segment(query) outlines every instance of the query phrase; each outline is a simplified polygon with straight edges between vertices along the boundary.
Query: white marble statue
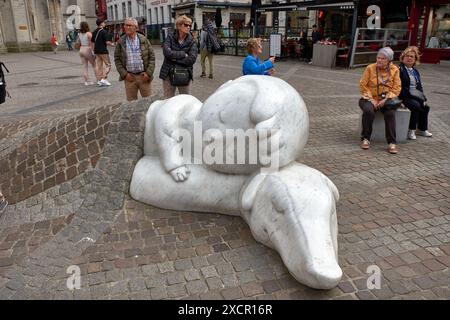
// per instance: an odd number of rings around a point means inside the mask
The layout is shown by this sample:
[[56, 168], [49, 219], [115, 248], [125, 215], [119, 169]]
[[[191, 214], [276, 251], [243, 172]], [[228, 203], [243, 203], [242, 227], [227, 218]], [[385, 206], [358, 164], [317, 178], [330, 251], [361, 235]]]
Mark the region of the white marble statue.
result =
[[[212, 212], [240, 216], [247, 222], [256, 240], [276, 250], [292, 275], [300, 282], [316, 289], [330, 289], [338, 284], [342, 275], [337, 256], [337, 221], [335, 204], [340, 196], [334, 184], [322, 173], [297, 161], [307, 141], [309, 127], [307, 110], [301, 97], [290, 85], [278, 78], [261, 76], [244, 76], [223, 85], [203, 103], [190, 95], [179, 95], [168, 100], [153, 102], [147, 114], [144, 141], [144, 156], [135, 167], [130, 188], [131, 196], [136, 200], [161, 208], [184, 211]], [[225, 139], [238, 128], [253, 134], [256, 140], [239, 145], [235, 139]], [[255, 158], [250, 157], [253, 145], [264, 146], [257, 149]], [[244, 163], [236, 161], [237, 155], [247, 153]], [[207, 161], [205, 154], [214, 155], [215, 162]], [[227, 162], [226, 155], [234, 159], [234, 163]]]

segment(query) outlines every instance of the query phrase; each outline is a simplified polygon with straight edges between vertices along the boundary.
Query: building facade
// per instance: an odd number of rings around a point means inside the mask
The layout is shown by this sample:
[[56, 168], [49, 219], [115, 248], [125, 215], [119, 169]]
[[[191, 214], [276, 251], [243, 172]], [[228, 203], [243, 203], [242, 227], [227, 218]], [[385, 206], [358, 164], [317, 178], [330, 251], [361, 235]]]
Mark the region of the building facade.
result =
[[61, 40], [64, 39], [64, 32], [62, 22], [61, 0], [36, 1], [28, 0], [4, 0], [0, 2], [0, 51], [5, 52], [14, 52], [40, 50], [47, 49], [50, 45], [50, 38], [53, 33]]
[[111, 33], [114, 33], [114, 38], [117, 39], [123, 32], [123, 22], [126, 17], [133, 17], [137, 19], [139, 25], [139, 29], [142, 33], [146, 33], [147, 15], [147, 2], [144, 0], [106, 0], [107, 20], [106, 24]]
[[442, 60], [450, 60], [450, 0], [415, 0], [412, 5], [410, 14], [409, 27], [411, 34], [411, 43], [418, 46], [422, 53], [422, 61], [430, 63], [438, 63]]
[[96, 1], [88, 0], [60, 0], [63, 19], [62, 20], [63, 29], [65, 35], [70, 32], [79, 28], [80, 21], [87, 21], [92, 31], [96, 26], [96, 24], [98, 3], [102, 1], [94, 0]]
[[27, 0], [4, 0], [0, 2], [0, 52], [34, 51], [50, 49], [50, 38], [54, 33], [61, 44], [65, 43], [65, 38], [68, 33], [79, 28], [80, 21], [86, 21], [90, 24], [91, 28], [95, 26], [96, 14], [96, 2], [91, 0], [47, 0], [43, 1]]
[[200, 29], [207, 18], [215, 23], [216, 14], [220, 14], [222, 21], [221, 26], [216, 27], [223, 27], [240, 28], [248, 25], [251, 18], [251, 0], [218, 0], [214, 1], [210, 0], [175, 0], [173, 9], [174, 9], [176, 18], [184, 13], [194, 19], [194, 30]]

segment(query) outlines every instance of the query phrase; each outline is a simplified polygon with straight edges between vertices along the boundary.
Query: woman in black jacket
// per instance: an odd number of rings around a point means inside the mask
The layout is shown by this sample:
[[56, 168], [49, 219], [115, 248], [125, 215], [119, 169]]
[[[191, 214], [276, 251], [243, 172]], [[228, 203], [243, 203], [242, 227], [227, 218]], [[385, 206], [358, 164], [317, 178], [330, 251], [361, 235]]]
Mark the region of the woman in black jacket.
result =
[[[197, 46], [193, 37], [190, 32], [192, 24], [192, 20], [184, 14], [176, 19], [176, 29], [173, 33], [169, 34], [164, 43], [163, 47], [164, 61], [160, 73], [159, 78], [163, 80], [164, 99], [174, 97], [175, 93], [177, 87], [180, 94], [189, 94], [190, 88], [190, 81], [193, 80], [193, 66], [196, 60], [198, 52]], [[185, 86], [173, 85], [171, 81], [172, 75], [176, 66], [179, 71], [187, 70], [189, 74], [189, 80]]]
[[419, 72], [415, 67], [419, 62], [420, 57], [418, 48], [414, 46], [410, 46], [404, 50], [400, 57], [400, 76], [402, 84], [402, 89], [399, 98], [403, 100], [403, 104], [411, 111], [408, 134], [408, 139], [415, 140], [417, 135], [415, 134], [427, 137], [432, 137], [432, 134], [428, 130], [428, 115], [430, 108], [426, 103], [426, 98], [424, 94]]

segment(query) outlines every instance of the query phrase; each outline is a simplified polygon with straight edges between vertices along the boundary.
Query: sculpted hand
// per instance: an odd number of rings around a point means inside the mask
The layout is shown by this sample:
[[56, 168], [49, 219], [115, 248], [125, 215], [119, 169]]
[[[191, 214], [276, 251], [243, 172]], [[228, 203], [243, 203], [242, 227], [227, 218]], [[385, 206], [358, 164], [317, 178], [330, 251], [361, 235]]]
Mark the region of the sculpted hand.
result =
[[190, 170], [184, 165], [170, 171], [170, 173], [173, 179], [177, 182], [183, 182], [187, 180], [189, 176], [190, 172]]

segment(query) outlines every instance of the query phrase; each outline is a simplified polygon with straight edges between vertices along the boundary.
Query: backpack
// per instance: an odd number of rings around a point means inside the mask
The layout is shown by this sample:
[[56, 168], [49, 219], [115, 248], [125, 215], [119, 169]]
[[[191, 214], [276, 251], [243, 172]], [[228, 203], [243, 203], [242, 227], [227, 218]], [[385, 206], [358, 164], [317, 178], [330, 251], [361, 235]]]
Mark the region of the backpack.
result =
[[3, 63], [4, 62], [0, 62], [0, 104], [4, 103], [6, 99], [6, 96], [11, 97], [7, 91], [6, 90], [5, 76], [3, 71], [3, 67], [9, 74], [9, 71]]

